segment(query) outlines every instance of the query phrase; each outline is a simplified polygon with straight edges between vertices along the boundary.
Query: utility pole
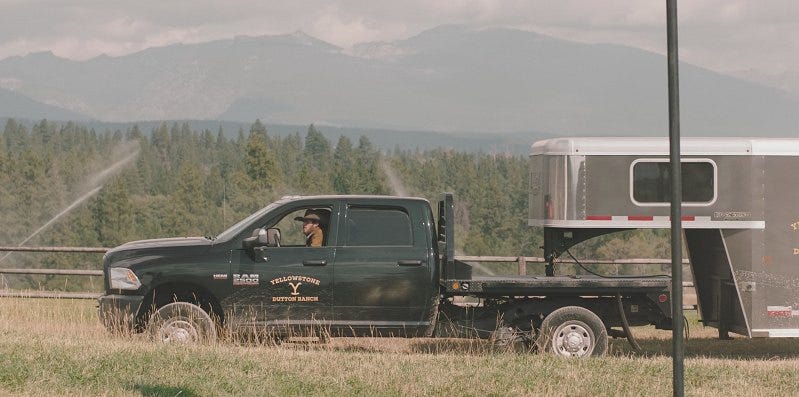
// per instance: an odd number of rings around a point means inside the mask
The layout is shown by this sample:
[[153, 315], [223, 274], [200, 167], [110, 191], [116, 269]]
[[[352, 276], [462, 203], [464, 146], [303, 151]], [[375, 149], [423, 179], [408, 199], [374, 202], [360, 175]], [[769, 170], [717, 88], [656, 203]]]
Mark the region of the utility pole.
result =
[[681, 211], [682, 193], [680, 151], [679, 80], [678, 68], [677, 11], [677, 0], [667, 0], [667, 51], [668, 73], [668, 95], [671, 183], [671, 249], [672, 271], [672, 313], [673, 325], [672, 340], [673, 396], [684, 397], [684, 349], [683, 336], [684, 318], [682, 308], [683, 303], [682, 282], [682, 238]]

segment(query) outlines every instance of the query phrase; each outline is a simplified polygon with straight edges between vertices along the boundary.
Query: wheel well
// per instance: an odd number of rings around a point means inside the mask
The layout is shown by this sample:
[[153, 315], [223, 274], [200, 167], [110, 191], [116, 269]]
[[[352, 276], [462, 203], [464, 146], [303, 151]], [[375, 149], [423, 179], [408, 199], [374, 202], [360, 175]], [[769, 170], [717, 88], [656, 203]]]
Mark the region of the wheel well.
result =
[[144, 299], [137, 317], [136, 326], [138, 331], [142, 331], [146, 326], [152, 313], [163, 306], [173, 302], [185, 302], [195, 304], [199, 306], [204, 310], [221, 326], [224, 322], [224, 314], [221, 305], [214, 295], [207, 290], [197, 285], [178, 283], [170, 283], [157, 286], [149, 291]]
[[495, 316], [501, 316], [506, 324], [524, 330], [539, 329], [544, 319], [553, 312], [563, 307], [570, 306], [574, 306], [581, 307], [593, 313], [601, 318], [605, 316], [606, 312], [601, 309], [606, 303], [606, 299], [598, 298], [566, 297], [553, 297], [551, 298], [535, 298], [515, 300], [506, 304], [497, 310]]

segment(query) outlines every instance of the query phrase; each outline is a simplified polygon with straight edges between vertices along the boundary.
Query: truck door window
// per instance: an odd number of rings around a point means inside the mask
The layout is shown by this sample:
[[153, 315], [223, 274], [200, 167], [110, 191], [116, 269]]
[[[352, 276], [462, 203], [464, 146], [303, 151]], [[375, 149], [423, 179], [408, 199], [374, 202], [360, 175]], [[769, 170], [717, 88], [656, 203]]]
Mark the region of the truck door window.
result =
[[[631, 167], [631, 197], [634, 203], [641, 205], [669, 205], [671, 198], [671, 187], [670, 182], [671, 166], [668, 159], [643, 159], [634, 161]], [[688, 205], [710, 205], [715, 201], [717, 189], [716, 182], [716, 166], [714, 162], [705, 159], [697, 160], [690, 159], [681, 161], [682, 183], [682, 202]]]
[[303, 232], [303, 223], [295, 218], [302, 218], [308, 210], [320, 216], [320, 226], [325, 236], [324, 246], [326, 244], [330, 214], [330, 208], [315, 206], [313, 207], [305, 207], [297, 209], [287, 214], [278, 220], [274, 225], [269, 227], [275, 227], [281, 229], [281, 246], [304, 246], [306, 242], [306, 238]]
[[406, 212], [401, 209], [392, 208], [349, 207], [346, 225], [347, 241], [347, 246], [409, 246], [413, 245], [412, 231], [410, 218]]

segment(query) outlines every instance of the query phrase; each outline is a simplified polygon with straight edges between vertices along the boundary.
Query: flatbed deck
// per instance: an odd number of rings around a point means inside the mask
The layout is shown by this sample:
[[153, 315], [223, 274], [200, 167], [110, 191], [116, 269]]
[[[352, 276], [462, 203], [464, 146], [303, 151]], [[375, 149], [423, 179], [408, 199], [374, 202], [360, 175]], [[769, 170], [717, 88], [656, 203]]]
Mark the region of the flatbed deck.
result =
[[603, 277], [588, 275], [575, 276], [483, 276], [459, 279], [445, 279], [440, 282], [449, 295], [509, 296], [546, 296], [561, 295], [584, 296], [612, 296], [618, 293], [623, 295], [668, 292], [671, 284], [671, 277]]

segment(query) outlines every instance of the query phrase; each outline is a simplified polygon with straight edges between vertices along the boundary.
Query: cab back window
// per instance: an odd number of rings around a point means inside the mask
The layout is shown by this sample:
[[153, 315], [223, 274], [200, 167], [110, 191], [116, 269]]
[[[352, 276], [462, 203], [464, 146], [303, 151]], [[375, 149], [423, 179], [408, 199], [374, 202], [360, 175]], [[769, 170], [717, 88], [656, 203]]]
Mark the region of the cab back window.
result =
[[346, 225], [347, 246], [408, 246], [413, 245], [412, 231], [410, 218], [404, 210], [396, 208], [350, 207], [348, 213]]

